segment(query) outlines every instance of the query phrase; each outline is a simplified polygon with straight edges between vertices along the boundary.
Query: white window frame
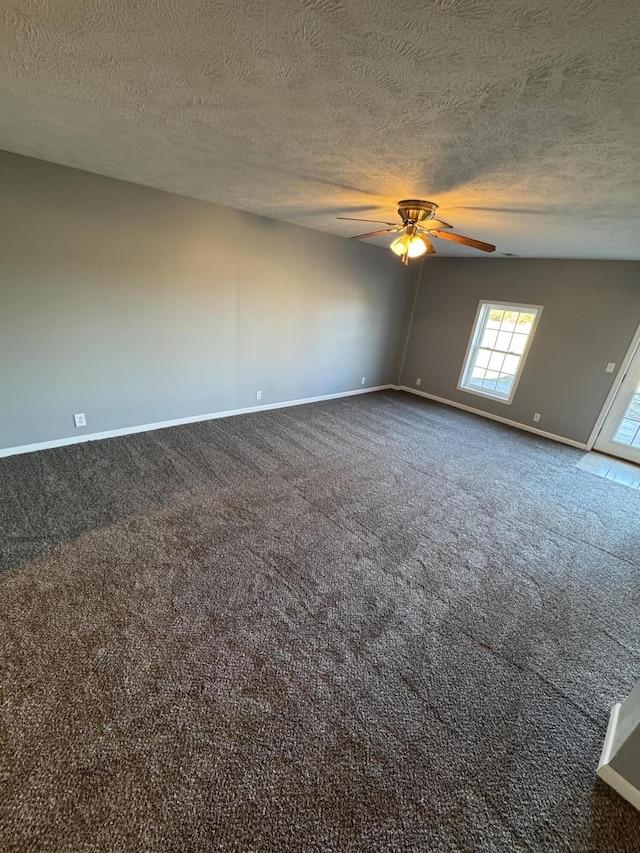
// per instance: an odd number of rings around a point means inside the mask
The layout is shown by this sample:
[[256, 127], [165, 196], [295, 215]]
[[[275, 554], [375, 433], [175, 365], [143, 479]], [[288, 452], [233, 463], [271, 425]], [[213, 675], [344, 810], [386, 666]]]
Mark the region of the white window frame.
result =
[[[465, 355], [457, 389], [464, 392], [487, 398], [510, 405], [516, 391], [543, 308], [543, 306], [530, 304], [497, 302], [492, 300], [481, 299], [479, 303]], [[512, 311], [526, 311], [535, 312], [534, 320], [523, 351], [520, 355], [520, 362], [508, 395], [497, 393], [492, 389], [482, 389], [470, 387], [469, 382], [486, 322], [487, 315], [493, 310]]]

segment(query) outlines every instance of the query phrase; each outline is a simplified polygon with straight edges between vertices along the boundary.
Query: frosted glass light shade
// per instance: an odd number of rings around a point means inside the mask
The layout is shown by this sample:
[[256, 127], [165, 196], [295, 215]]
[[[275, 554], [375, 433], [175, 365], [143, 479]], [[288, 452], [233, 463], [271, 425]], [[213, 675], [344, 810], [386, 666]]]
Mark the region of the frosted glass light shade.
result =
[[411, 258], [419, 257], [427, 251], [427, 243], [421, 236], [416, 234], [412, 235], [405, 233], [391, 244], [391, 249], [398, 255], [402, 255], [406, 254]]

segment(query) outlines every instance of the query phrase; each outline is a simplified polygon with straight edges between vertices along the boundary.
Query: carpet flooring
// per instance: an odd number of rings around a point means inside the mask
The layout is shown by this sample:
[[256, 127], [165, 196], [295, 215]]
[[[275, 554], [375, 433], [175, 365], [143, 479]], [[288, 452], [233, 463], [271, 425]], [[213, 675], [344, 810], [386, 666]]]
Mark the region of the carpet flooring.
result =
[[399, 392], [385, 392], [145, 433], [0, 460], [0, 715], [0, 849], [8, 851], [640, 851], [640, 815], [594, 776], [611, 705], [627, 694], [640, 676], [640, 493], [576, 469], [581, 452]]

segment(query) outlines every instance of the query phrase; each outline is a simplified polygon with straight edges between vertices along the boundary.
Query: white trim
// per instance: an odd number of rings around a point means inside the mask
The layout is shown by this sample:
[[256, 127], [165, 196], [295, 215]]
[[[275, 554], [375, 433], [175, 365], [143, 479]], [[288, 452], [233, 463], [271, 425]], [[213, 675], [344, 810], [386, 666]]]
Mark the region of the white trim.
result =
[[400, 386], [398, 390], [404, 391], [419, 396], [441, 403], [511, 426], [582, 450], [587, 449], [585, 444], [568, 438], [544, 431], [534, 427], [518, 422], [444, 398], [406, 386]]
[[[507, 405], [511, 404], [516, 391], [543, 308], [542, 305], [515, 303], [508, 304], [481, 298], [479, 302], [464, 358], [460, 375], [457, 386], [457, 390], [495, 400]], [[469, 387], [469, 385], [465, 383], [473, 366], [470, 362], [471, 353], [478, 349], [481, 334], [485, 327], [485, 319], [491, 310], [497, 310], [510, 311], [514, 309], [527, 309], [535, 314], [531, 329], [527, 337], [524, 350], [520, 355], [520, 359], [513, 383], [507, 396], [491, 392], [491, 389], [482, 390]]]
[[640, 810], [640, 791], [632, 785], [609, 765], [612, 757], [613, 744], [615, 743], [621, 703], [617, 703], [612, 709], [603, 748], [597, 770], [598, 776], [615, 790], [626, 800], [633, 805], [636, 809]]
[[390, 389], [398, 390], [398, 386], [390, 384], [313, 397], [260, 405], [244, 408], [192, 416], [159, 422], [114, 429], [102, 432], [69, 437], [19, 446], [0, 449], [0, 458], [81, 443], [160, 429], [187, 424], [268, 410], [290, 407]]
[[632, 785], [610, 766], [607, 765], [598, 770], [598, 776], [626, 800], [638, 810], [640, 810], [640, 791]]
[[586, 450], [591, 450], [594, 446], [599, 434], [602, 429], [607, 416], [611, 408], [637, 350], [640, 345], [640, 324], [633, 337], [630, 345], [622, 361], [605, 402], [587, 442]]
[[613, 746], [615, 739], [617, 728], [621, 703], [619, 702], [613, 706], [611, 711], [607, 730], [597, 770], [599, 772], [604, 765], [609, 764], [613, 754]]

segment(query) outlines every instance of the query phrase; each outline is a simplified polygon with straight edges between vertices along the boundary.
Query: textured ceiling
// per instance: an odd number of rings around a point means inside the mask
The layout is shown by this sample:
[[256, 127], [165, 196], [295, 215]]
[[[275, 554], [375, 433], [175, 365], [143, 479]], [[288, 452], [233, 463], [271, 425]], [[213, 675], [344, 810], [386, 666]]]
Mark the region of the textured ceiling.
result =
[[[0, 13], [1, 148], [344, 235], [359, 233], [359, 224], [338, 222], [336, 214], [390, 218], [399, 198], [420, 197], [440, 203], [440, 215], [462, 233], [496, 243], [500, 252], [526, 256], [640, 259], [640, 6], [636, 0], [307, 0], [4, 0]], [[471, 250], [438, 240], [437, 249], [447, 255], [480, 255]]]

